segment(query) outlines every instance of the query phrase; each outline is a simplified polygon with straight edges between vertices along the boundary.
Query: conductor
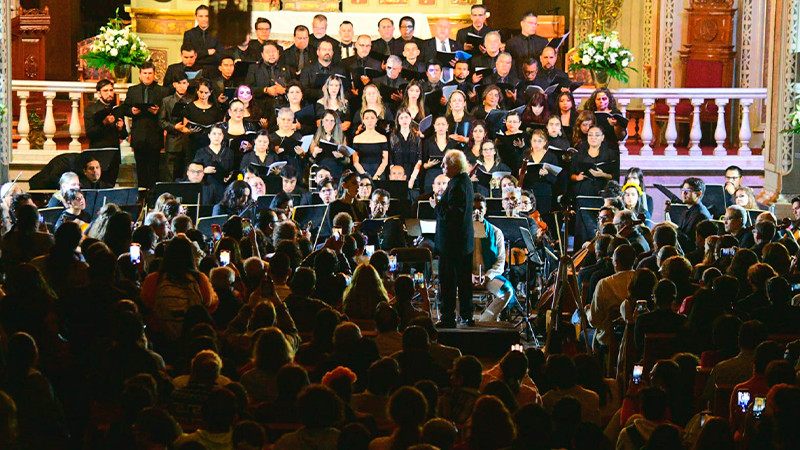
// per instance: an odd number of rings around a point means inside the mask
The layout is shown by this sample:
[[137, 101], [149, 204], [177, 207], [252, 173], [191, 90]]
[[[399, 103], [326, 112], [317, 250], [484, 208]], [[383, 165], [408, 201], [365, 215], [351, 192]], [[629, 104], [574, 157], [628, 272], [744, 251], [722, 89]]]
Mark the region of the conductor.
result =
[[436, 225], [435, 246], [440, 255], [439, 270], [441, 305], [441, 317], [437, 327], [442, 328], [456, 328], [455, 316], [456, 296], [459, 300], [459, 313], [462, 325], [474, 326], [472, 303], [472, 262], [474, 246], [474, 234], [472, 214], [474, 193], [471, 181], [467, 173], [468, 164], [465, 154], [458, 150], [450, 150], [444, 156], [442, 163], [443, 173], [451, 179], [441, 196], [431, 196], [430, 203], [435, 208]]

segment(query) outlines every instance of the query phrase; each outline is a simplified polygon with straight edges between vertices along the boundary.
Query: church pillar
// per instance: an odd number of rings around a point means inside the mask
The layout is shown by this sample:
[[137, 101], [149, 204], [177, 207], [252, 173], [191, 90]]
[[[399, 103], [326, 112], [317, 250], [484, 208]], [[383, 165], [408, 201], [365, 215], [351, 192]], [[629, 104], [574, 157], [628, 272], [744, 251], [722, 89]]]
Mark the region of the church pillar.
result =
[[789, 115], [794, 107], [799, 90], [798, 55], [800, 51], [800, 37], [797, 32], [800, 27], [800, 0], [775, 0], [769, 15], [767, 29], [771, 31], [768, 44], [767, 84], [769, 102], [765, 107], [766, 123], [763, 155], [765, 167], [764, 188], [759, 200], [763, 202], [774, 200], [783, 194], [785, 202], [800, 191], [800, 165], [794, 166], [794, 160], [800, 150], [799, 139], [794, 135], [780, 132], [790, 126]]

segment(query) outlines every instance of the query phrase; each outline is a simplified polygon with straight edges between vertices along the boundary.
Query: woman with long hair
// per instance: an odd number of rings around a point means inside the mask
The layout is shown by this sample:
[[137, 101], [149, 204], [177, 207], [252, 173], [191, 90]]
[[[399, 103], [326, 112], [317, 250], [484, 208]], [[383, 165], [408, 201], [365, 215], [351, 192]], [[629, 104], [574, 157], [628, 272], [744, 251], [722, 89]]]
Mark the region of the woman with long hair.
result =
[[447, 107], [446, 116], [448, 123], [448, 138], [455, 144], [452, 148], [457, 148], [463, 150], [469, 140], [469, 128], [474, 117], [467, 113], [466, 109], [468, 102], [466, 94], [460, 90], [456, 90], [450, 96]]
[[482, 120], [477, 119], [472, 122], [470, 129], [470, 139], [466, 146], [465, 154], [471, 165], [475, 164], [481, 156], [481, 151], [482, 143], [489, 140], [488, 133], [488, 128], [486, 122]]
[[[555, 100], [556, 108], [551, 114], [551, 116], [559, 117], [564, 136], [570, 139], [573, 135], [573, 129], [577, 119], [578, 119], [578, 113], [575, 100], [572, 93], [568, 92], [559, 92], [556, 96]], [[572, 141], [573, 148], [577, 142]]]
[[391, 111], [382, 98], [378, 87], [375, 84], [371, 83], [364, 87], [361, 98], [361, 107], [354, 115], [352, 128], [355, 129], [354, 135], [358, 135], [364, 131], [363, 116], [364, 112], [368, 110], [372, 110], [379, 120], [393, 121], [394, 117]]
[[84, 195], [80, 189], [69, 189], [64, 194], [64, 203], [66, 207], [58, 219], [55, 225], [55, 229], [57, 229], [64, 223], [68, 221], [77, 223], [84, 232], [87, 229], [91, 220], [91, 216], [85, 211], [86, 203]]
[[272, 117], [272, 115], [268, 110], [266, 114], [262, 113], [259, 102], [254, 102], [252, 92], [248, 85], [243, 84], [238, 87], [236, 97], [244, 106], [243, 120], [251, 126], [257, 129], [266, 129]]
[[585, 111], [585, 110], [578, 113], [573, 129], [571, 142], [573, 148], [580, 150], [588, 145], [587, 135], [590, 128], [597, 125], [596, 119], [594, 114], [590, 111]]
[[[412, 113], [404, 107], [401, 106], [396, 113], [395, 122], [395, 126], [389, 138], [390, 148], [390, 163], [393, 165], [399, 165], [403, 167], [406, 174], [411, 174], [416, 166], [417, 161], [419, 160], [421, 141], [417, 124], [414, 122]], [[414, 189], [414, 183], [409, 179], [408, 188]]]
[[534, 92], [528, 101], [521, 117], [524, 127], [529, 133], [536, 129], [544, 129], [550, 116], [547, 97], [545, 94], [538, 92]]
[[[243, 157], [239, 166], [239, 173], [246, 174], [251, 163], [260, 166], [268, 166], [278, 160], [277, 155], [270, 151], [270, 146], [269, 133], [265, 130], [259, 131], [254, 140], [254, 146], [253, 151], [247, 152]], [[252, 173], [259, 174], [258, 170], [253, 169]]]
[[440, 116], [434, 119], [433, 125], [434, 131], [434, 135], [424, 140], [422, 144], [422, 149], [419, 155], [419, 158], [409, 178], [409, 185], [413, 185], [416, 181], [421, 171], [423, 171], [423, 180], [421, 186], [422, 192], [431, 192], [434, 179], [439, 175], [443, 173], [441, 165], [445, 153], [452, 148], [455, 143], [448, 138], [448, 121], [444, 116]]
[[318, 119], [318, 126], [325, 114], [329, 111], [333, 111], [337, 115], [342, 130], [346, 132], [349, 128], [351, 124], [352, 111], [350, 110], [349, 103], [345, 97], [341, 80], [335, 76], [330, 76], [326, 81], [322, 89], [323, 96], [319, 99], [315, 105], [315, 114]]
[[[275, 401], [278, 397], [277, 375], [280, 368], [293, 362], [294, 352], [289, 342], [282, 331], [276, 327], [271, 327], [264, 330], [257, 339], [253, 347], [252, 358], [253, 368], [242, 375], [240, 381], [245, 388], [252, 402]], [[260, 307], [274, 308], [270, 303], [262, 303]]]
[[510, 172], [511, 170], [502, 160], [498, 154], [495, 145], [494, 141], [484, 141], [481, 146], [481, 156], [476, 163], [481, 165], [483, 170], [489, 174], [497, 172]]
[[[552, 211], [552, 204], [554, 187], [557, 180], [557, 176], [543, 165], [547, 164], [558, 166], [559, 161], [557, 156], [546, 148], [547, 142], [545, 132], [541, 130], [534, 130], [530, 140], [530, 150], [524, 158], [519, 171], [519, 182], [520, 186], [533, 192], [536, 200], [537, 209], [540, 213], [545, 214]], [[539, 167], [534, 173], [528, 173], [528, 167]], [[535, 180], [525, 183], [526, 177], [532, 178]]]
[[399, 115], [399, 111], [405, 108], [411, 116], [412, 120], [418, 123], [427, 115], [425, 105], [423, 90], [420, 82], [416, 80], [412, 80], [408, 85], [404, 93], [402, 102], [397, 115]]
[[[333, 110], [328, 110], [322, 115], [319, 126], [311, 141], [309, 148], [309, 163], [317, 165], [328, 170], [335, 181], [341, 177], [345, 167], [350, 164], [350, 158], [346, 150], [341, 147], [346, 145], [343, 125], [340, 122], [340, 114]], [[337, 149], [331, 150], [327, 148], [323, 149], [320, 145], [321, 141], [334, 144]]]
[[208, 278], [197, 269], [193, 244], [186, 236], [178, 235], [167, 243], [162, 261], [157, 271], [148, 275], [143, 282], [141, 296], [142, 303], [152, 311], [152, 318], [150, 322], [153, 326], [154, 332], [159, 334], [168, 341], [175, 342], [180, 336], [183, 324], [183, 317], [188, 309], [195, 305], [201, 305], [207, 309], [209, 313], [213, 313], [217, 307], [218, 299]]
[[[262, 129], [258, 123], [244, 120], [246, 110], [243, 102], [238, 99], [234, 99], [229, 103], [228, 110], [228, 119], [222, 122], [217, 128], [221, 129], [223, 133], [223, 138], [226, 145], [232, 152], [234, 163], [233, 167], [239, 167], [239, 164], [244, 154], [252, 149], [252, 139], [256, 132]], [[211, 139], [210, 130], [209, 131], [209, 141]]]
[[[222, 119], [222, 112], [212, 97], [213, 86], [210, 81], [203, 79], [198, 82], [195, 100], [187, 104], [184, 110], [183, 121], [181, 125], [189, 131], [189, 141], [187, 149], [186, 159], [187, 163], [194, 159], [195, 152], [199, 149], [209, 145], [209, 139], [208, 135], [203, 128], [190, 125], [190, 123], [197, 124], [207, 127], [218, 122]], [[176, 125], [176, 129], [181, 130]]]
[[645, 205], [644, 194], [638, 184], [628, 183], [622, 187], [622, 194], [623, 207], [633, 212], [637, 218], [642, 213], [648, 221], [652, 218]]
[[620, 156], [619, 142], [627, 136], [627, 131], [623, 122], [613, 117], [615, 115], [622, 114], [617, 107], [616, 100], [608, 88], [598, 88], [592, 93], [585, 106], [585, 110], [594, 112], [596, 118], [596, 122], [600, 127], [604, 135], [604, 140], [610, 151], [612, 156], [612, 163], [609, 172], [614, 180], [618, 181], [619, 177], [619, 162]]
[[102, 240], [105, 235], [109, 219], [115, 214], [122, 211], [115, 203], [106, 203], [97, 214], [97, 217], [91, 223], [85, 234], [87, 238], [92, 238]]
[[193, 162], [203, 165], [203, 172], [214, 182], [219, 186], [223, 186], [227, 184], [234, 175], [234, 169], [239, 166], [236, 161], [236, 157], [233, 151], [227, 144], [225, 138], [224, 131], [221, 126], [213, 125], [208, 134], [210, 142], [208, 146], [198, 149], [195, 155]]
[[627, 171], [625, 175], [624, 185], [631, 184], [635, 184], [640, 188], [643, 199], [643, 207], [652, 215], [653, 205], [653, 198], [647, 194], [646, 185], [643, 173], [641, 169], [637, 167], [630, 167]]
[[377, 305], [381, 302], [389, 302], [388, 294], [378, 273], [372, 266], [367, 263], [362, 263], [355, 269], [351, 283], [344, 292], [342, 307], [342, 311], [352, 319], [373, 319]]
[[382, 178], [384, 172], [388, 166], [389, 156], [389, 146], [387, 138], [375, 129], [379, 118], [376, 112], [367, 108], [361, 114], [361, 120], [365, 130], [353, 139], [353, 147], [355, 152], [352, 156], [353, 166], [360, 175], [367, 174], [374, 180], [378, 180]]
[[88, 284], [88, 266], [82, 259], [79, 249], [79, 245], [82, 238], [82, 232], [80, 226], [74, 222], [65, 222], [55, 231], [55, 244], [50, 250], [48, 254], [32, 259], [31, 264], [39, 269], [48, 284], [59, 297], [74, 288]]
[[[225, 191], [222, 199], [218, 204], [214, 205], [213, 211], [213, 215], [242, 215], [244, 211], [250, 205], [250, 187], [245, 181], [236, 180], [229, 185]], [[251, 208], [248, 213], [253, 209]]]
[[760, 209], [757, 202], [752, 188], [745, 186], [741, 186], [735, 190], [734, 195], [734, 203], [748, 210], [756, 210]]
[[[492, 111], [500, 109], [500, 103], [504, 96], [502, 90], [496, 85], [493, 84], [486, 87], [483, 92], [481, 98], [482, 102], [471, 111], [473, 117], [478, 120], [485, 120], [487, 115]], [[499, 130], [492, 130], [493, 133]]]

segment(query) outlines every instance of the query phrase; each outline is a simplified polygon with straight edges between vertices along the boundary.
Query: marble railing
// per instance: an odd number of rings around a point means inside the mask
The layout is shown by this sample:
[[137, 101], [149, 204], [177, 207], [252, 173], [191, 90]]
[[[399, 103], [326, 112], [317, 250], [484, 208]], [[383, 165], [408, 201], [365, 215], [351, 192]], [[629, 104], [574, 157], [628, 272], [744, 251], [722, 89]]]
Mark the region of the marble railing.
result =
[[[756, 100], [767, 98], [767, 88], [680, 88], [668, 89], [646, 88], [612, 90], [622, 114], [627, 116], [627, 110], [633, 100], [641, 100], [643, 107], [643, 116], [641, 134], [642, 145], [640, 156], [653, 156], [652, 144], [654, 137], [652, 122], [656, 102], [663, 99], [668, 107], [668, 115], [664, 136], [666, 143], [664, 156], [678, 156], [675, 143], [678, 138], [676, 107], [683, 100], [689, 100], [692, 108], [691, 119], [691, 130], [689, 136], [689, 157], [702, 156], [700, 144], [702, 137], [700, 107], [708, 100], [713, 101], [718, 109], [714, 139], [716, 146], [712, 156], [726, 156], [727, 151], [724, 145], [729, 135], [726, 124], [733, 122], [725, 114], [741, 114], [733, 123], [739, 123], [739, 130], [731, 130], [733, 136], [738, 136], [738, 156], [751, 156], [752, 152], [749, 146], [752, 137], [751, 120], [751, 110]], [[574, 92], [576, 102], [587, 100], [592, 93], [592, 89], [580, 88]], [[738, 102], [738, 108], [725, 108], [732, 101]], [[623, 140], [620, 149], [624, 156], [628, 152]]]
[[[16, 149], [21, 151], [30, 150], [30, 143], [28, 139], [30, 128], [28, 117], [28, 100], [33, 92], [42, 92], [45, 100], [45, 111], [43, 121], [43, 131], [45, 138], [43, 150], [56, 150], [56, 143], [54, 139], [57, 130], [54, 111], [53, 102], [58, 94], [67, 94], [71, 104], [71, 113], [69, 117], [69, 132], [71, 139], [69, 146], [69, 151], [81, 151], [81, 145], [78, 139], [85, 133], [81, 123], [81, 97], [85, 94], [95, 94], [96, 83], [89, 82], [36, 81], [32, 80], [12, 80], [12, 87], [13, 95], [19, 99], [19, 111], [17, 127], [17, 134], [21, 137], [16, 143]], [[128, 84], [117, 84], [115, 89], [119, 97], [120, 102], [124, 101], [128, 88]]]

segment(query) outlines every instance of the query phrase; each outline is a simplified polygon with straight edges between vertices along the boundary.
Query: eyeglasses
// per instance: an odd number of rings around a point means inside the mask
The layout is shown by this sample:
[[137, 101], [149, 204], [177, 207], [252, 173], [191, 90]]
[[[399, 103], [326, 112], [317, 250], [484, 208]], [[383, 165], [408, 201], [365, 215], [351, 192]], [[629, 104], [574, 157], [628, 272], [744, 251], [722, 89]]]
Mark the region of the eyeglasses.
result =
[[359, 186], [362, 187], [370, 187], [373, 185], [370, 183], [359, 183]]
[[684, 193], [689, 194], [693, 192], [697, 192], [695, 190], [690, 188], [685, 188], [687, 189], [682, 189], [681, 192]]
[[601, 133], [588, 133], [587, 136], [590, 137], [603, 137], [603, 134]]

